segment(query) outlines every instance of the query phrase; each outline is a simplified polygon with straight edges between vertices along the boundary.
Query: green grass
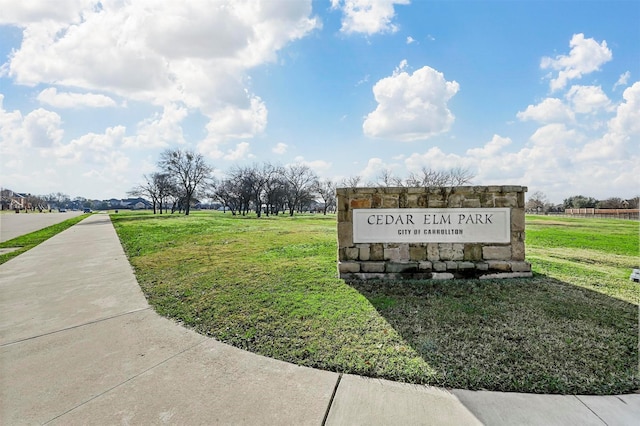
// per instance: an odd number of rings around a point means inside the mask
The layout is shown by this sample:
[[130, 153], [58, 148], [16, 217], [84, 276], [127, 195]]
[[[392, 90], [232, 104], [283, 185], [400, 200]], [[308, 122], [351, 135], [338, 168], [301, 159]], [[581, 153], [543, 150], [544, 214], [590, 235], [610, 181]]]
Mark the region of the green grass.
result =
[[[111, 217], [146, 297], [157, 311], [200, 332], [241, 348], [301, 365], [336, 371], [447, 387], [526, 392], [604, 394], [628, 392], [638, 388], [638, 318], [637, 295], [623, 278], [637, 232], [632, 228], [616, 231], [627, 251], [613, 253], [603, 244], [595, 248], [576, 241], [570, 259], [544, 252], [549, 239], [558, 245], [552, 249], [563, 250], [564, 232], [574, 232], [575, 225], [552, 225], [556, 236], [548, 233], [548, 223], [532, 223], [526, 249], [534, 253], [535, 278], [518, 280], [361, 283], [347, 284], [336, 276], [336, 216], [256, 217], [234, 217], [229, 214], [193, 212], [189, 217], [123, 212]], [[588, 257], [606, 265], [584, 263], [584, 250], [592, 250]], [[600, 271], [604, 278], [590, 278], [590, 274]], [[591, 232], [610, 232], [600, 225]]]
[[50, 238], [74, 225], [89, 216], [91, 214], [84, 214], [66, 220], [62, 222], [16, 238], [0, 243], [0, 248], [16, 248], [18, 249], [4, 254], [0, 254], [0, 265], [15, 257], [29, 250]]
[[534, 272], [542, 274], [636, 304], [640, 304], [640, 287], [629, 279], [630, 271], [640, 265], [639, 253], [638, 222], [629, 220], [561, 218], [550, 216], [527, 216], [526, 241], [527, 258], [532, 264]]

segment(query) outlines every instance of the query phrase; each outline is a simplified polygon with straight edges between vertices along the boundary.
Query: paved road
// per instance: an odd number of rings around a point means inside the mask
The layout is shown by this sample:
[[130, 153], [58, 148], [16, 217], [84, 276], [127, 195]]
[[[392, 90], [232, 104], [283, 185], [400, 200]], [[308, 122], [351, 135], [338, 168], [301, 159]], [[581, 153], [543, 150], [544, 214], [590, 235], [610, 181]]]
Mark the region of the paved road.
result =
[[61, 222], [72, 217], [78, 216], [83, 212], [77, 212], [56, 213], [4, 213], [0, 214], [0, 243], [38, 230]]
[[436, 425], [637, 425], [640, 417], [640, 394], [603, 397], [546, 395], [450, 390], [370, 379], [301, 367], [249, 353], [200, 335], [156, 314], [148, 305], [138, 285], [108, 216], [96, 214], [23, 254], [0, 266], [0, 424], [12, 425], [29, 424], [146, 424], [377, 425], [425, 424]]

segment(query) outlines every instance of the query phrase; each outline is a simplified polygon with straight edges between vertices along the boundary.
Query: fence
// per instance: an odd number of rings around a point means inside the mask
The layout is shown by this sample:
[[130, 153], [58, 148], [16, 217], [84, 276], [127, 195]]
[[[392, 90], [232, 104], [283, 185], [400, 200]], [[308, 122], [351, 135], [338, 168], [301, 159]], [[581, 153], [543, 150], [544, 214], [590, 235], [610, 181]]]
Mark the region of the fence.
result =
[[581, 208], [579, 209], [565, 209], [565, 215], [570, 216], [590, 218], [608, 218], [627, 219], [638, 220], [640, 209], [607, 209], [585, 208]]

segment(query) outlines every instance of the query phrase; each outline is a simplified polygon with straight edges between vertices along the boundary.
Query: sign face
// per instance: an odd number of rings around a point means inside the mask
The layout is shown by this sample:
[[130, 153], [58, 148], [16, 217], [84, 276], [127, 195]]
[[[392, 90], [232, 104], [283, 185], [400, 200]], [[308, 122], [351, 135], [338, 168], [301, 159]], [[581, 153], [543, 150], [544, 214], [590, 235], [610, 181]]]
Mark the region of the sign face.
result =
[[454, 208], [436, 209], [353, 209], [353, 243], [509, 243], [511, 238], [510, 229], [510, 208]]

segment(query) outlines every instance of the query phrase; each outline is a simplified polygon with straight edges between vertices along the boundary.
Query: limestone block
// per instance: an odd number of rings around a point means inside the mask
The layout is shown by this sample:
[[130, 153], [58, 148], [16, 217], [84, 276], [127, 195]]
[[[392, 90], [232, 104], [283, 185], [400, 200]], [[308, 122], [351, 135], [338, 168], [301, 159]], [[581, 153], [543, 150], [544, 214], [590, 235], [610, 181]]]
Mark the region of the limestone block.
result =
[[432, 262], [434, 272], [435, 271], [442, 272], [446, 271], [446, 264], [445, 262], [435, 261], [436, 262]]
[[340, 222], [347, 222], [351, 223], [352, 221], [352, 214], [351, 210], [345, 211], [341, 210], [337, 212], [337, 221]]
[[344, 249], [345, 255], [346, 260], [358, 260], [360, 251], [358, 248], [354, 247], [348, 247]]
[[337, 226], [338, 226], [338, 247], [349, 247], [353, 246], [353, 227], [352, 223], [348, 222], [339, 222]]
[[501, 187], [501, 191], [505, 193], [514, 193], [527, 192], [527, 188], [526, 187], [511, 185], [506, 185]]
[[464, 244], [463, 255], [463, 260], [468, 261], [477, 261], [482, 259], [482, 244]]
[[358, 262], [339, 262], [338, 264], [338, 268], [340, 273], [353, 273], [360, 272], [360, 263]]
[[511, 232], [523, 232], [525, 229], [525, 216], [524, 209], [511, 209]]
[[509, 245], [507, 246], [484, 246], [482, 249], [482, 255], [483, 259], [488, 260], [506, 260], [511, 259], [511, 246]]
[[375, 261], [380, 261], [384, 260], [384, 245], [380, 243], [370, 244], [370, 259], [368, 260]]
[[381, 273], [385, 271], [385, 263], [383, 262], [364, 262], [362, 263], [361, 264], [361, 268], [362, 272], [369, 273]]
[[475, 264], [472, 262], [465, 261], [461, 262], [458, 262], [458, 269], [462, 269], [460, 270], [467, 269], [471, 269], [475, 268]]
[[384, 260], [394, 261], [396, 262], [400, 261], [400, 248], [396, 246], [395, 247], [391, 246], [392, 247], [385, 247], [384, 250]]
[[464, 259], [464, 244], [460, 243], [453, 243], [452, 246], [453, 253], [453, 257], [452, 260], [460, 261]]
[[367, 261], [370, 260], [370, 245], [368, 244], [356, 244], [356, 248], [357, 246], [359, 250], [359, 260], [363, 261]]
[[475, 264], [475, 268], [480, 271], [488, 271], [489, 267], [488, 263], [484, 262], [476, 262]]
[[441, 199], [438, 199], [430, 198], [428, 202], [428, 207], [431, 208], [442, 208], [446, 207], [446, 201]]
[[501, 271], [511, 271], [511, 262], [499, 260], [491, 260], [487, 262], [489, 269]]
[[365, 208], [371, 208], [371, 199], [367, 197], [368, 198], [362, 198], [352, 199], [350, 202], [350, 208], [352, 209]]
[[403, 192], [398, 195], [398, 207], [401, 208], [405, 208], [409, 207], [408, 197], [406, 192]]
[[464, 260], [464, 244], [440, 243], [438, 244], [439, 252], [439, 256], [441, 260]]
[[465, 198], [463, 194], [454, 193], [449, 196], [447, 203], [447, 207], [452, 208], [459, 208], [463, 207], [463, 202]]
[[453, 252], [452, 243], [438, 243], [438, 247], [439, 255], [440, 260], [452, 260], [453, 258]]
[[427, 259], [427, 247], [425, 246], [420, 246], [412, 245], [414, 246], [410, 246], [410, 260], [415, 261], [422, 261]]
[[383, 205], [383, 196], [380, 194], [374, 194], [371, 199], [371, 207], [374, 208], [381, 208]]
[[449, 280], [454, 278], [454, 276], [452, 273], [440, 272], [442, 273], [434, 272], [432, 275], [432, 279], [435, 280]]
[[427, 260], [433, 261], [437, 261], [440, 260], [439, 250], [438, 245], [438, 243], [429, 243], [427, 246]]
[[398, 208], [398, 200], [397, 196], [386, 196], [383, 198], [383, 202], [382, 207], [385, 208]]
[[392, 262], [388, 262], [386, 265], [385, 272], [390, 273], [404, 273], [417, 271], [418, 267], [417, 262], [406, 262], [400, 263]]
[[521, 261], [523, 262], [512, 262], [511, 265], [511, 270], [514, 272], [531, 272], [531, 264], [527, 262]]
[[450, 261], [445, 261], [446, 269], [449, 270], [457, 270], [458, 268], [458, 262], [449, 260]]
[[525, 258], [525, 246], [524, 242], [516, 242], [512, 243], [512, 260], [519, 261], [523, 261]]
[[462, 207], [467, 208], [480, 208], [481, 206], [480, 199], [478, 198], [467, 198], [462, 202]]
[[432, 262], [428, 261], [420, 261], [418, 264], [418, 268], [421, 270], [431, 270], [433, 265], [432, 266]]
[[495, 207], [518, 207], [518, 203], [516, 194], [507, 194], [509, 195], [501, 196], [496, 196], [494, 199]]
[[410, 259], [410, 245], [408, 244], [399, 244], [399, 259], [402, 261], [409, 261]]
[[490, 208], [495, 207], [494, 204], [494, 194], [490, 193], [491, 192], [481, 193], [479, 199], [482, 207], [486, 208]]

